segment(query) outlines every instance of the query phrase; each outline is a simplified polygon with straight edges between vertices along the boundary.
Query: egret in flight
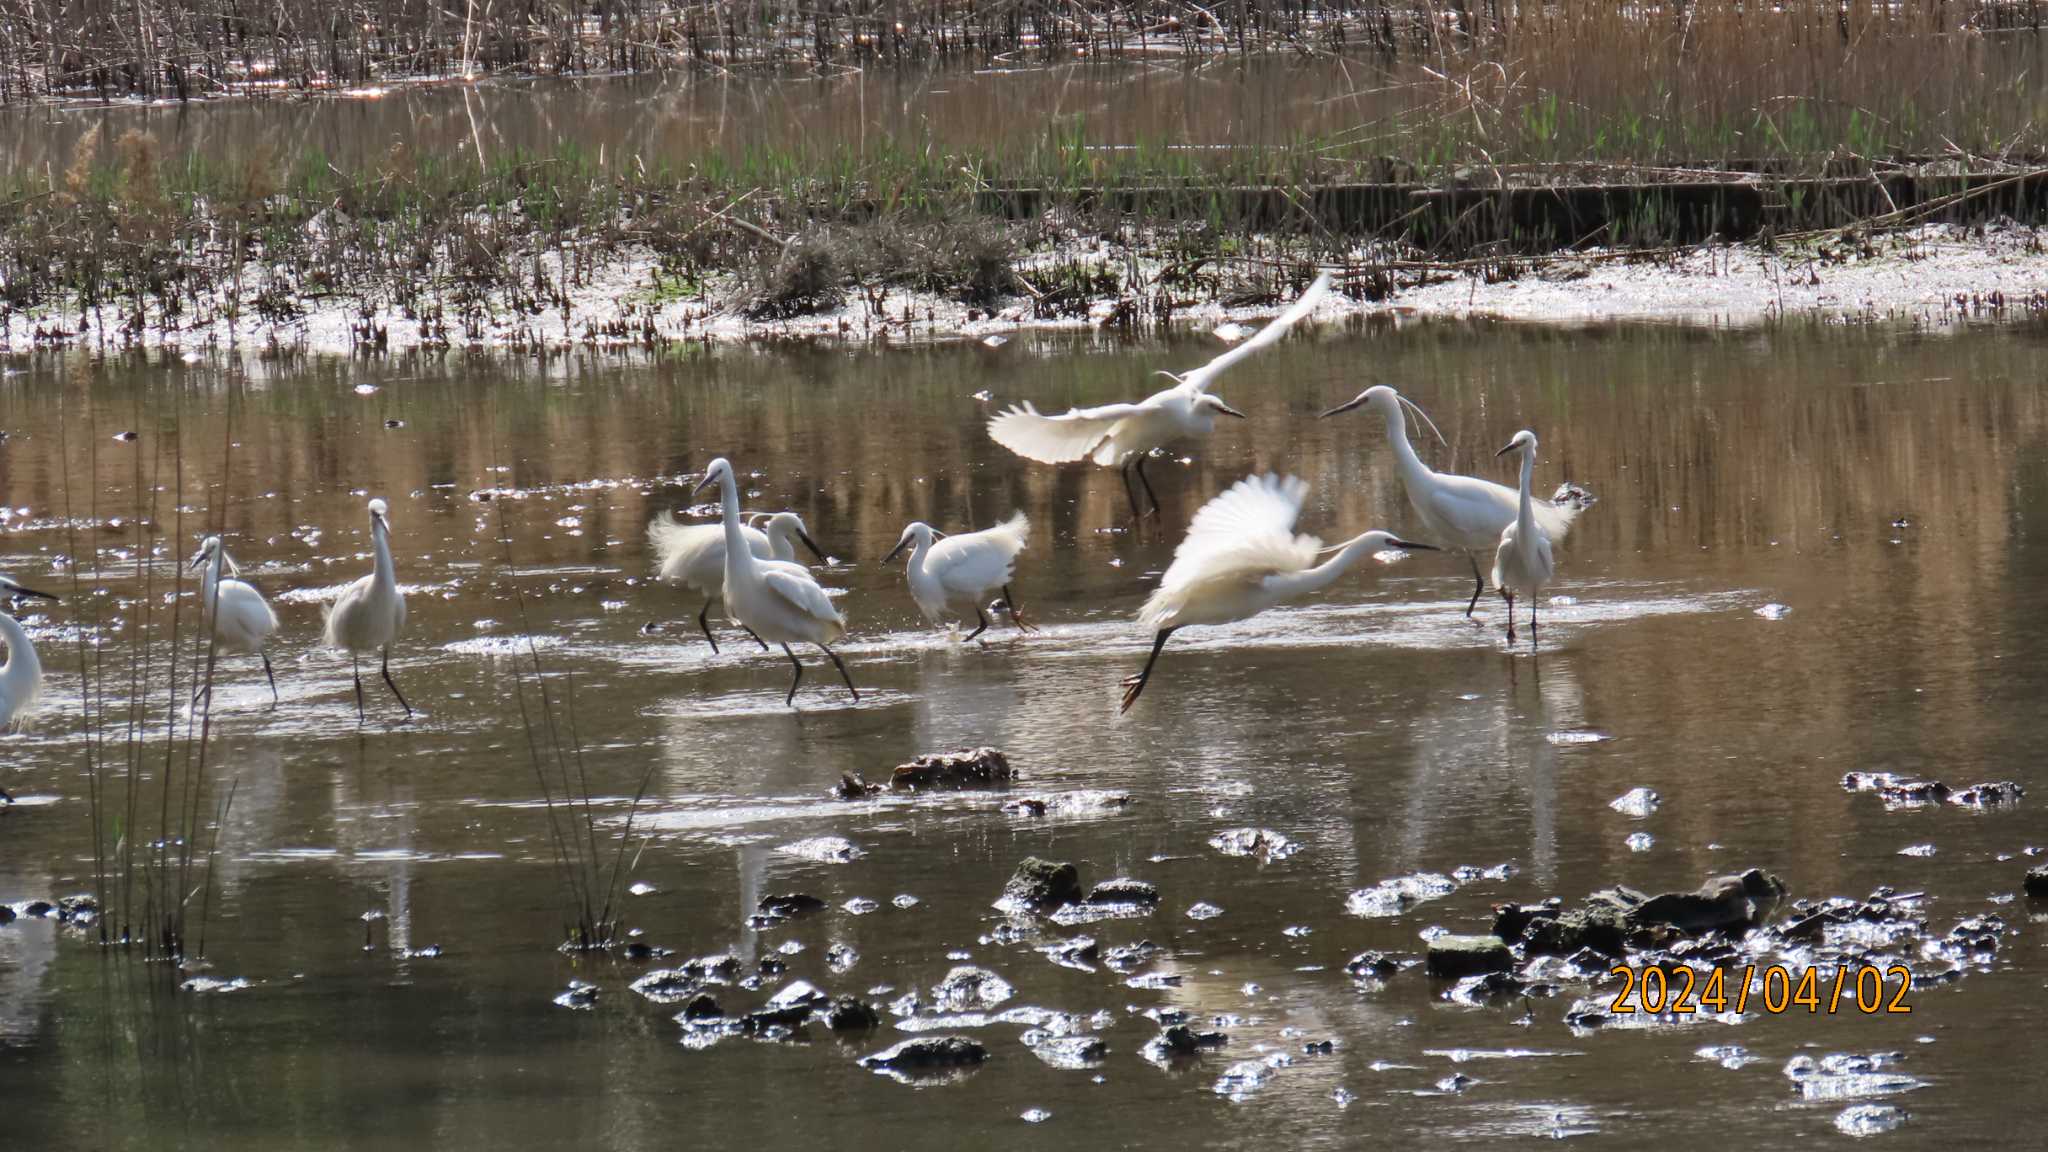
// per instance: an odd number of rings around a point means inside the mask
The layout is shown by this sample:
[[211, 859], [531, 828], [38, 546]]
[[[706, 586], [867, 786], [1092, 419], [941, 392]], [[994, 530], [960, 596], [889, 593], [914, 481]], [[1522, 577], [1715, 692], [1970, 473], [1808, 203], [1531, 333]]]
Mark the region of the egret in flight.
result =
[[1043, 463], [1064, 463], [1090, 458], [1096, 465], [1120, 469], [1134, 520], [1141, 515], [1132, 476], [1142, 485], [1155, 514], [1161, 506], [1142, 467], [1148, 453], [1178, 440], [1209, 435], [1219, 414], [1242, 419], [1245, 415], [1208, 391], [1223, 372], [1252, 353], [1279, 341], [1293, 325], [1309, 314], [1329, 291], [1330, 276], [1320, 275], [1293, 305], [1259, 331], [1202, 366], [1180, 375], [1162, 371], [1175, 384], [1140, 401], [1071, 410], [1053, 417], [1040, 413], [1028, 402], [1001, 412], [988, 422], [989, 436], [1021, 457]]
[[1241, 480], [1199, 510], [1159, 586], [1140, 611], [1139, 622], [1156, 630], [1151, 653], [1141, 673], [1125, 679], [1120, 712], [1128, 711], [1145, 688], [1164, 644], [1177, 629], [1193, 625], [1215, 625], [1246, 619], [1280, 603], [1320, 591], [1338, 579], [1361, 558], [1389, 549], [1435, 550], [1433, 546], [1401, 540], [1383, 531], [1369, 531], [1329, 550], [1316, 537], [1293, 535], [1293, 527], [1309, 487], [1298, 478], [1256, 475]]
[[785, 703], [792, 705], [804, 668], [790, 647], [791, 643], [811, 643], [821, 648], [837, 667], [856, 703], [860, 698], [843, 661], [828, 645], [845, 635], [845, 621], [822, 587], [802, 564], [756, 557], [743, 534], [734, 469], [725, 458], [714, 459], [694, 491], [700, 492], [715, 481], [721, 488], [724, 542], [723, 602], [729, 619], [754, 633], [762, 642], [779, 644], [796, 670]]
[[[204, 568], [201, 593], [202, 612], [212, 620], [218, 650], [229, 654], [257, 656], [261, 658], [275, 703], [278, 699], [272, 666], [265, 649], [267, 640], [279, 627], [278, 619], [259, 591], [239, 578], [239, 567], [226, 552], [219, 536], [208, 536], [189, 566], [194, 569]], [[223, 579], [223, 568], [230, 578]]]
[[0, 646], [4, 646], [7, 658], [0, 666], [0, 732], [9, 729], [16, 720], [31, 709], [39, 696], [43, 679], [43, 672], [33, 643], [12, 616], [10, 609], [13, 601], [24, 598], [39, 598], [57, 601], [57, 596], [25, 587], [7, 576], [0, 576], [0, 612]]
[[[1422, 535], [1447, 550], [1463, 553], [1470, 563], [1476, 584], [1466, 614], [1470, 617], [1486, 584], [1476, 559], [1499, 546], [1502, 532], [1515, 521], [1520, 506], [1516, 490], [1484, 479], [1431, 471], [1420, 459], [1409, 440], [1403, 407], [1415, 414], [1436, 434], [1435, 426], [1420, 408], [1390, 387], [1383, 385], [1368, 388], [1350, 401], [1322, 413], [1324, 419], [1362, 406], [1386, 418], [1387, 436], [1408, 498], [1423, 526]], [[1562, 541], [1580, 510], [1578, 506], [1531, 500], [1529, 512], [1551, 541]]]
[[[723, 596], [726, 537], [722, 524], [679, 525], [671, 513], [664, 511], [648, 524], [648, 540], [656, 556], [658, 581], [669, 584], [680, 584], [704, 595], [705, 599], [696, 620], [715, 653], [720, 650], [708, 624], [708, 613], [713, 601]], [[794, 563], [799, 541], [822, 562], [827, 557], [809, 535], [800, 516], [787, 511], [768, 516], [765, 530], [744, 524], [740, 531], [753, 557]]]
[[388, 670], [390, 645], [404, 626], [407, 606], [396, 580], [390, 545], [386, 502], [379, 498], [367, 503], [375, 557], [373, 571], [350, 584], [327, 610], [325, 625], [325, 644], [350, 652], [360, 722], [364, 717], [364, 701], [359, 662], [363, 654], [380, 654], [382, 677], [410, 719], [413, 713]]
[[1530, 608], [1530, 628], [1532, 647], [1537, 640], [1537, 596], [1555, 573], [1551, 541], [1536, 513], [1531, 488], [1539, 441], [1533, 432], [1522, 429], [1496, 456], [1519, 450], [1521, 454], [1518, 515], [1500, 532], [1492, 574], [1492, 580], [1508, 604], [1507, 640], [1514, 642], [1514, 597], [1519, 592], [1527, 598]]
[[944, 536], [922, 522], [910, 523], [883, 562], [887, 564], [907, 548], [912, 548], [905, 575], [914, 599], [930, 623], [943, 626], [948, 603], [963, 596], [974, 608], [979, 626], [965, 638], [974, 641], [990, 624], [979, 602], [985, 594], [1000, 588], [1010, 616], [1020, 631], [1036, 631], [1025, 619], [1010, 587], [1016, 555], [1026, 547], [1030, 528], [1029, 520], [1021, 511], [999, 526], [976, 532]]

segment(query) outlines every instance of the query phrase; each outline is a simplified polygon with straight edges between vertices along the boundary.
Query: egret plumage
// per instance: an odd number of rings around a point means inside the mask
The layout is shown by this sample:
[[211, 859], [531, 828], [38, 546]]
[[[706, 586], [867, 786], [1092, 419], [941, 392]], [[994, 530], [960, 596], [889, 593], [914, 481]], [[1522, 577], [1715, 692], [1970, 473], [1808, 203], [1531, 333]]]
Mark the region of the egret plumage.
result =
[[984, 594], [1000, 589], [1014, 624], [1023, 632], [1036, 631], [1024, 618], [1010, 587], [1016, 555], [1027, 546], [1030, 525], [1025, 513], [1019, 512], [1000, 525], [976, 532], [945, 535], [918, 521], [905, 527], [897, 545], [882, 559], [885, 565], [908, 548], [912, 551], [906, 565], [906, 579], [915, 602], [931, 624], [944, 626], [949, 602], [964, 597], [976, 612], [977, 628], [965, 638], [974, 641], [990, 624], [979, 602]]
[[1327, 550], [1316, 537], [1292, 533], [1309, 486], [1295, 477], [1255, 474], [1239, 481], [1199, 510], [1158, 587], [1139, 612], [1139, 622], [1155, 630], [1154, 645], [1142, 672], [1126, 679], [1120, 711], [1128, 711], [1144, 690], [1167, 638], [1184, 626], [1223, 624], [1249, 618], [1271, 607], [1328, 588], [1361, 558], [1389, 549], [1435, 550], [1431, 545], [1408, 542], [1381, 530], [1369, 531]]
[[839, 671], [856, 703], [861, 699], [842, 660], [829, 646], [845, 633], [845, 620], [809, 571], [797, 563], [755, 557], [743, 534], [737, 486], [732, 466], [724, 457], [712, 461], [696, 490], [718, 483], [722, 501], [722, 528], [725, 539], [723, 604], [729, 619], [754, 633], [762, 642], [780, 645], [796, 670], [785, 703], [792, 704], [804, 667], [789, 646], [793, 643], [811, 643], [823, 650]]
[[1208, 391], [1222, 373], [1252, 353], [1279, 341], [1291, 327], [1310, 313], [1329, 291], [1330, 277], [1324, 273], [1288, 309], [1254, 335], [1201, 366], [1180, 375], [1162, 371], [1174, 384], [1139, 401], [1070, 410], [1058, 415], [1043, 415], [1029, 403], [1012, 407], [991, 418], [987, 428], [992, 439], [1022, 457], [1042, 463], [1062, 463], [1091, 459], [1097, 466], [1119, 468], [1134, 519], [1141, 515], [1132, 473], [1144, 489], [1154, 514], [1162, 508], [1143, 470], [1147, 453], [1176, 441], [1210, 434], [1219, 415], [1242, 419], [1245, 415]]
[[34, 644], [13, 617], [10, 610], [14, 601], [23, 598], [38, 598], [56, 601], [55, 595], [28, 588], [5, 576], [0, 576], [0, 624], [0, 645], [5, 647], [6, 661], [0, 664], [0, 731], [6, 731], [37, 702], [43, 681], [43, 672]]
[[363, 688], [360, 676], [360, 656], [370, 653], [380, 654], [382, 678], [410, 718], [414, 715], [389, 670], [390, 645], [404, 627], [407, 606], [395, 577], [395, 567], [390, 548], [388, 514], [384, 499], [371, 499], [368, 506], [374, 554], [374, 571], [352, 582], [326, 611], [324, 636], [327, 645], [350, 652], [360, 721], [364, 716]]
[[266, 650], [267, 639], [279, 628], [279, 620], [258, 589], [239, 579], [240, 569], [216, 535], [205, 538], [189, 567], [203, 570], [201, 593], [202, 612], [211, 619], [218, 652], [235, 655], [255, 655], [261, 659], [275, 704], [278, 698], [272, 666]]
[[1530, 631], [1533, 646], [1537, 635], [1536, 599], [1555, 572], [1551, 541], [1534, 511], [1536, 504], [1532, 496], [1533, 473], [1539, 443], [1533, 431], [1521, 430], [1495, 456], [1519, 450], [1521, 455], [1517, 518], [1500, 532], [1491, 578], [1508, 605], [1507, 640], [1514, 642], [1514, 598], [1518, 592], [1527, 598], [1530, 608]]
[[[724, 596], [726, 533], [722, 524], [680, 525], [667, 510], [650, 521], [647, 532], [656, 560], [658, 581], [683, 586], [703, 594], [704, 600], [696, 620], [715, 654], [720, 649], [707, 621], [712, 602]], [[753, 557], [795, 563], [798, 542], [823, 562], [826, 558], [797, 514], [785, 511], [767, 517], [765, 529], [743, 524], [739, 532]]]
[[[1350, 401], [1322, 413], [1324, 419], [1362, 406], [1386, 418], [1387, 436], [1403, 486], [1424, 530], [1417, 534], [1445, 550], [1463, 553], [1470, 563], [1476, 584], [1466, 613], [1470, 617], [1485, 586], [1477, 558], [1497, 548], [1503, 530], [1515, 521], [1521, 504], [1514, 488], [1479, 478], [1432, 471], [1417, 454], [1409, 440], [1404, 407], [1418, 416], [1435, 433], [1435, 426], [1420, 408], [1390, 387], [1381, 384], [1367, 389]], [[1551, 541], [1562, 541], [1581, 508], [1531, 500], [1530, 513]]]

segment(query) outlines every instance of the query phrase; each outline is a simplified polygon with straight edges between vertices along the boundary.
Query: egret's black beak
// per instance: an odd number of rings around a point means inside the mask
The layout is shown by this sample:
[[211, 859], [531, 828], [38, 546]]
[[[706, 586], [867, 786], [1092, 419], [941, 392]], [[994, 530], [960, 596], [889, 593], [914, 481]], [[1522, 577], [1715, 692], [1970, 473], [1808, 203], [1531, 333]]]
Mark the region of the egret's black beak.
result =
[[59, 600], [58, 596], [11, 583], [0, 589], [8, 596], [16, 598], [38, 598], [45, 599], [55, 602]]
[[1391, 547], [1403, 550], [1414, 550], [1435, 551], [1440, 550], [1437, 546], [1397, 539], [1390, 539], [1389, 543]]
[[801, 543], [822, 563], [830, 561], [828, 557], [822, 550], [803, 529], [797, 528], [796, 534]]
[[206, 559], [206, 554], [203, 550], [194, 556], [188, 565], [188, 571], [199, 569]]
[[881, 563], [886, 564], [890, 562], [912, 542], [912, 537], [904, 536], [899, 542], [883, 559]]
[[1499, 457], [1517, 449], [1519, 445], [1515, 442], [1511, 442], [1496, 453], [1496, 457]]
[[692, 497], [693, 499], [713, 482], [713, 478], [708, 472], [703, 479], [692, 490]]
[[1358, 407], [1364, 403], [1366, 398], [1364, 394], [1360, 395], [1345, 403], [1329, 409], [1320, 414], [1319, 419], [1325, 419], [1351, 410]]
[[1210, 397], [1212, 404], [1219, 413], [1239, 419], [1247, 419], [1245, 414], [1233, 408], [1216, 398]]

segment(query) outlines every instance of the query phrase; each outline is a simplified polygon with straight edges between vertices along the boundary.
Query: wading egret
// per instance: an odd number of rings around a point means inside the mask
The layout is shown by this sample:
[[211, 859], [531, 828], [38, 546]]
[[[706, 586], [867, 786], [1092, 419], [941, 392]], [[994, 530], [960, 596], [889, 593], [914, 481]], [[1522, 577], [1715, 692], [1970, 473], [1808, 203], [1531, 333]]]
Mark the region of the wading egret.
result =
[[[1461, 475], [1433, 472], [1422, 462], [1409, 441], [1403, 407], [1415, 413], [1434, 434], [1435, 426], [1419, 407], [1386, 385], [1366, 389], [1351, 401], [1322, 413], [1324, 419], [1362, 406], [1386, 418], [1387, 436], [1408, 498], [1424, 528], [1420, 534], [1443, 549], [1463, 553], [1470, 563], [1476, 584], [1466, 613], [1470, 617], [1485, 586], [1477, 558], [1498, 546], [1503, 530], [1515, 521], [1519, 507], [1516, 490], [1491, 481]], [[1532, 515], [1551, 540], [1562, 540], [1580, 511], [1579, 507], [1532, 500]]]
[[410, 719], [413, 713], [388, 670], [390, 645], [402, 629], [406, 619], [406, 604], [397, 582], [390, 547], [386, 503], [381, 499], [373, 499], [367, 503], [375, 556], [373, 571], [350, 584], [327, 610], [325, 625], [325, 643], [350, 652], [360, 721], [364, 716], [364, 702], [359, 663], [362, 654], [379, 653], [382, 677]]
[[4, 646], [7, 659], [0, 666], [0, 732], [9, 729], [18, 718], [30, 710], [39, 696], [43, 678], [42, 669], [33, 643], [11, 615], [12, 601], [23, 598], [59, 599], [54, 595], [28, 588], [5, 576], [0, 576], [0, 646]]
[[842, 660], [829, 646], [846, 632], [844, 619], [809, 571], [797, 563], [757, 558], [744, 540], [734, 469], [725, 458], [713, 460], [695, 491], [718, 482], [722, 499], [722, 528], [725, 540], [723, 599], [728, 619], [752, 632], [761, 642], [779, 644], [790, 659], [795, 672], [785, 703], [791, 705], [804, 670], [790, 646], [794, 643], [811, 643], [821, 648], [837, 667], [856, 703], [861, 699]]
[[1042, 415], [1029, 403], [1009, 408], [988, 421], [990, 437], [1023, 458], [1043, 463], [1065, 463], [1089, 458], [1098, 466], [1119, 468], [1134, 519], [1141, 516], [1132, 472], [1151, 502], [1151, 513], [1160, 512], [1160, 504], [1142, 468], [1148, 453], [1175, 441], [1210, 434], [1217, 414], [1243, 419], [1245, 415], [1207, 392], [1221, 373], [1253, 352], [1279, 341], [1296, 322], [1308, 315], [1329, 291], [1330, 277], [1324, 273], [1287, 310], [1255, 334], [1204, 365], [1181, 375], [1161, 371], [1176, 384], [1135, 403], [1112, 404], [1073, 410], [1054, 416]]
[[[705, 595], [696, 620], [715, 653], [720, 650], [708, 624], [708, 613], [713, 601], [723, 597], [726, 539], [723, 524], [678, 525], [670, 511], [664, 511], [648, 524], [648, 538], [657, 561], [657, 581], [686, 587]], [[798, 541], [822, 562], [827, 557], [809, 535], [800, 517], [787, 511], [768, 516], [765, 530], [744, 524], [740, 531], [754, 557], [794, 563]]]
[[[249, 584], [238, 579], [239, 567], [226, 552], [219, 536], [208, 536], [190, 565], [193, 569], [204, 568], [201, 593], [202, 611], [212, 619], [218, 651], [236, 655], [256, 655], [261, 659], [275, 704], [278, 698], [272, 667], [265, 648], [268, 639], [279, 627], [278, 619], [259, 591]], [[230, 578], [222, 579], [224, 567]]]
[[1534, 432], [1522, 429], [1495, 455], [1500, 456], [1519, 449], [1521, 457], [1517, 518], [1503, 529], [1499, 537], [1491, 579], [1506, 601], [1508, 612], [1507, 640], [1514, 642], [1514, 597], [1519, 592], [1527, 598], [1530, 606], [1530, 627], [1532, 646], [1537, 638], [1536, 598], [1555, 572], [1551, 541], [1537, 515], [1531, 489], [1538, 444]]
[[1026, 622], [1009, 585], [1016, 555], [1026, 547], [1030, 528], [1028, 519], [1021, 511], [999, 526], [976, 532], [943, 536], [923, 522], [913, 522], [904, 529], [899, 542], [883, 560], [885, 565], [907, 548], [912, 548], [905, 575], [914, 599], [930, 623], [943, 626], [949, 601], [964, 597], [976, 612], [978, 627], [965, 638], [974, 641], [990, 624], [978, 600], [987, 593], [1000, 589], [1013, 622], [1022, 632], [1036, 631]]
[[[1408, 542], [1381, 531], [1370, 531], [1328, 550], [1313, 536], [1294, 536], [1293, 527], [1309, 487], [1298, 478], [1256, 474], [1238, 482], [1198, 511], [1159, 586], [1140, 611], [1139, 622], [1156, 630], [1151, 653], [1141, 673], [1125, 679], [1121, 711], [1128, 711], [1144, 689], [1166, 640], [1182, 626], [1222, 624], [1247, 619], [1273, 606], [1327, 588], [1361, 558], [1388, 549], [1435, 550], [1433, 546]], [[1332, 553], [1319, 565], [1318, 556]]]

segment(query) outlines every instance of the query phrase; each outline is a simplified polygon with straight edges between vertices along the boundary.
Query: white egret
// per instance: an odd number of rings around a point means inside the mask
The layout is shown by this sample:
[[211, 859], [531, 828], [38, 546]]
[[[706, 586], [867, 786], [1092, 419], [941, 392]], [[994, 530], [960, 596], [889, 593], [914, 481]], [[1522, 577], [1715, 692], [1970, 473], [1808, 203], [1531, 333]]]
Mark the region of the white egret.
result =
[[1530, 628], [1532, 645], [1536, 642], [1537, 630], [1536, 604], [1538, 595], [1554, 574], [1551, 540], [1535, 514], [1531, 487], [1538, 446], [1535, 433], [1522, 429], [1496, 455], [1518, 450], [1521, 454], [1518, 516], [1500, 534], [1491, 578], [1507, 603], [1508, 614], [1507, 637], [1510, 644], [1514, 641], [1514, 597], [1519, 592], [1527, 598], [1530, 606]]
[[[1435, 550], [1433, 546], [1401, 540], [1384, 531], [1372, 530], [1327, 550], [1316, 537], [1293, 535], [1293, 527], [1309, 487], [1297, 478], [1258, 474], [1241, 480], [1198, 510], [1159, 586], [1140, 611], [1139, 621], [1156, 630], [1152, 651], [1141, 673], [1125, 679], [1121, 711], [1128, 711], [1144, 689], [1166, 640], [1182, 626], [1221, 624], [1246, 619], [1280, 603], [1327, 588], [1361, 558], [1389, 549]], [[1332, 553], [1319, 565], [1316, 558]]]
[[856, 703], [860, 698], [843, 661], [828, 645], [845, 635], [845, 621], [827, 594], [807, 569], [796, 563], [756, 557], [746, 542], [740, 520], [739, 499], [733, 468], [725, 458], [714, 459], [695, 490], [699, 492], [716, 481], [720, 486], [722, 501], [722, 527], [725, 539], [723, 599], [728, 619], [750, 630], [761, 641], [780, 645], [796, 670], [785, 703], [792, 704], [804, 667], [789, 646], [793, 643], [811, 643], [821, 648], [837, 667]]
[[33, 643], [9, 611], [14, 600], [25, 598], [59, 599], [54, 595], [28, 588], [5, 576], [0, 576], [0, 611], [0, 646], [4, 646], [7, 658], [0, 666], [0, 732], [9, 729], [16, 720], [31, 709], [39, 696], [43, 679], [43, 672]]
[[405, 624], [407, 607], [395, 577], [395, 568], [390, 548], [387, 507], [383, 499], [373, 499], [367, 503], [375, 557], [373, 571], [350, 584], [327, 610], [325, 622], [325, 643], [350, 652], [360, 721], [364, 716], [364, 703], [359, 664], [361, 654], [372, 653], [380, 654], [382, 677], [410, 719], [413, 713], [388, 670], [390, 646]]
[[[195, 569], [204, 567], [201, 592], [202, 612], [211, 617], [218, 651], [236, 655], [257, 655], [262, 661], [275, 704], [278, 698], [272, 666], [265, 649], [267, 640], [279, 627], [278, 619], [257, 588], [239, 579], [239, 567], [226, 552], [219, 536], [209, 536], [202, 543], [190, 566]], [[223, 568], [230, 578], [223, 579]]]
[[930, 623], [943, 626], [948, 603], [963, 596], [974, 608], [979, 626], [965, 638], [974, 641], [990, 624], [979, 602], [986, 593], [999, 589], [1013, 622], [1021, 632], [1036, 631], [1025, 619], [1008, 585], [1013, 575], [1015, 556], [1026, 547], [1031, 524], [1021, 511], [1002, 524], [979, 532], [945, 535], [918, 521], [906, 526], [897, 545], [882, 560], [885, 565], [907, 548], [912, 548], [905, 575], [914, 599]]
[[[648, 539], [656, 557], [658, 581], [673, 585], [681, 585], [705, 595], [696, 620], [715, 653], [720, 649], [708, 625], [708, 613], [713, 601], [722, 597], [724, 584], [725, 532], [722, 524], [679, 525], [666, 509], [648, 523]], [[794, 563], [798, 541], [824, 562], [826, 555], [810, 537], [799, 515], [785, 511], [767, 517], [765, 530], [748, 525], [741, 526], [741, 533], [753, 557]]]
[[[1381, 384], [1367, 389], [1350, 401], [1322, 413], [1323, 419], [1363, 406], [1386, 418], [1387, 434], [1406, 493], [1424, 528], [1420, 534], [1443, 549], [1463, 553], [1470, 563], [1476, 584], [1466, 613], [1470, 617], [1485, 586], [1477, 557], [1496, 548], [1504, 530], [1519, 514], [1516, 490], [1484, 479], [1432, 471], [1421, 460], [1409, 441], [1403, 407], [1419, 416], [1434, 434], [1437, 430], [1424, 411], [1390, 387]], [[1531, 512], [1550, 540], [1563, 540], [1581, 507], [1533, 500]]]
[[1055, 416], [1041, 414], [1028, 402], [1001, 412], [987, 423], [991, 439], [1024, 458], [1043, 463], [1064, 463], [1090, 458], [1098, 466], [1119, 468], [1135, 520], [1140, 514], [1132, 471], [1151, 502], [1151, 513], [1160, 512], [1160, 504], [1142, 468], [1148, 453], [1179, 439], [1209, 435], [1219, 414], [1243, 419], [1244, 414], [1207, 392], [1221, 373], [1253, 352], [1277, 342], [1296, 323], [1311, 312], [1329, 291], [1330, 276], [1320, 275], [1292, 306], [1254, 335], [1205, 364], [1182, 375], [1161, 371], [1175, 384], [1138, 402], [1074, 409]]

